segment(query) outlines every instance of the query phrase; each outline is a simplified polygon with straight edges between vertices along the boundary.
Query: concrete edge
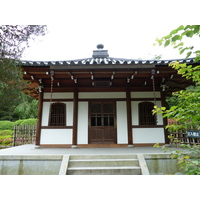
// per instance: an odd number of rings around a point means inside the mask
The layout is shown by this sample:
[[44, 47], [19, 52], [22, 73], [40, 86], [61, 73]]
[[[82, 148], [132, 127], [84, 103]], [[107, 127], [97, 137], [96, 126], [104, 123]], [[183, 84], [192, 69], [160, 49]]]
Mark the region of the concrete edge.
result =
[[141, 166], [141, 171], [142, 175], [150, 175], [146, 162], [143, 154], [137, 154], [137, 157], [139, 162], [140, 168]]
[[0, 160], [62, 160], [63, 156], [64, 155], [0, 155]]
[[59, 173], [59, 175], [67, 175], [67, 171], [68, 167], [69, 159], [70, 156], [68, 155], [64, 155], [62, 161]]
[[158, 153], [156, 154], [143, 154], [145, 159], [171, 159], [171, 153]]

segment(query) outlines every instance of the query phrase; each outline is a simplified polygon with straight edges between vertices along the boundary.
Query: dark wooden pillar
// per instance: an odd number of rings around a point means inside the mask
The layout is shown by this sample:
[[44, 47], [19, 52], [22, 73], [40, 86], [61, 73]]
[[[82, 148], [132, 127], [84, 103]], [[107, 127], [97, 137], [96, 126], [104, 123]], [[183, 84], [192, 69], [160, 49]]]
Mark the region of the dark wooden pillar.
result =
[[132, 118], [131, 114], [132, 116], [131, 105], [131, 99], [130, 90], [128, 87], [126, 90], [126, 99], [127, 115], [127, 120], [128, 136], [128, 147], [133, 147], [133, 143], [132, 130]]
[[76, 89], [74, 90], [74, 94], [73, 109], [73, 129], [72, 144], [72, 148], [77, 148], [77, 137], [78, 121], [78, 90]]
[[[166, 100], [165, 93], [163, 92], [161, 92], [161, 103], [162, 107], [166, 107]], [[164, 128], [165, 138], [165, 144], [169, 144], [170, 141], [168, 137], [168, 130]], [[163, 119], [163, 123], [164, 127], [166, 127], [168, 123], [168, 121], [166, 117], [164, 118]]]
[[39, 92], [39, 97], [38, 101], [39, 99], [38, 108], [38, 116], [37, 125], [36, 136], [36, 140], [35, 145], [40, 145], [40, 141], [41, 129], [42, 118], [43, 102], [43, 92]]

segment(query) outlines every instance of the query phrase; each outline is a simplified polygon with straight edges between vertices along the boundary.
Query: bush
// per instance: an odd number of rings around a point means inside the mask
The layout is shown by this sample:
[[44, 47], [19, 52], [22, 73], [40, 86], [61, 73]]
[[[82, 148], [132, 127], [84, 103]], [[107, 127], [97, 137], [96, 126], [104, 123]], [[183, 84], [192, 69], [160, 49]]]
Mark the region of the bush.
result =
[[3, 146], [12, 146], [13, 142], [13, 138], [6, 138], [4, 139], [0, 139], [0, 145]]
[[13, 135], [6, 135], [4, 136], [0, 136], [0, 140], [3, 140], [9, 138], [13, 138]]
[[13, 120], [13, 117], [11, 116], [5, 116], [0, 119], [2, 120], [9, 120], [9, 121]]
[[5, 136], [12, 136], [13, 135], [13, 131], [9, 130], [4, 130], [0, 131], [0, 137]]
[[2, 140], [1, 144], [3, 145], [1, 146], [11, 146], [13, 142], [13, 139], [11, 138], [7, 138], [3, 140]]
[[0, 121], [0, 130], [13, 130], [14, 128], [14, 122], [6, 121]]
[[20, 125], [36, 125], [37, 123], [37, 119], [31, 118], [29, 119], [27, 119], [23, 121]]
[[26, 120], [17, 120], [16, 122], [15, 120], [15, 125], [20, 125]]

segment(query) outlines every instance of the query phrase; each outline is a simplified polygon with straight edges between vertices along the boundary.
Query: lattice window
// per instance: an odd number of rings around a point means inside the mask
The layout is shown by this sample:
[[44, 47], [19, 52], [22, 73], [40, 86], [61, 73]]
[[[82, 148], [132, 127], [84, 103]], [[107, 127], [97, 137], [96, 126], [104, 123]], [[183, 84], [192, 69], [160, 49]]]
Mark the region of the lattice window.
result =
[[66, 126], [66, 104], [60, 103], [53, 103], [51, 106], [50, 111], [49, 126]]
[[113, 103], [95, 103], [91, 104], [91, 126], [114, 126], [114, 107]]
[[101, 113], [102, 112], [101, 108], [101, 104], [97, 103], [93, 104], [91, 106], [91, 113]]
[[105, 103], [104, 105], [103, 103], [103, 112], [106, 113], [113, 113], [114, 112], [113, 109], [113, 104], [109, 104]]
[[152, 111], [154, 107], [154, 104], [150, 102], [141, 102], [143, 103], [139, 103], [139, 125], [156, 125], [156, 116], [152, 114]]

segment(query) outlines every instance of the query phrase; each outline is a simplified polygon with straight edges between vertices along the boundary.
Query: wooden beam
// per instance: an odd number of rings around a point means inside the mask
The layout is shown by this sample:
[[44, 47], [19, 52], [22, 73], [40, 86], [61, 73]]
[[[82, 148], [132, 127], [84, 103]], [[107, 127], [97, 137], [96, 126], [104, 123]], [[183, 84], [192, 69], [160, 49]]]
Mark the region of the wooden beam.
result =
[[77, 145], [77, 137], [78, 121], [78, 90], [76, 87], [74, 90], [74, 94], [73, 109], [73, 129], [72, 144], [72, 148], [75, 148]]
[[132, 114], [131, 109], [131, 99], [130, 90], [128, 87], [126, 90], [126, 98], [127, 114], [127, 120], [128, 136], [128, 145], [131, 145], [129, 146], [133, 145], [132, 129], [132, 121], [131, 112]]
[[40, 141], [41, 129], [42, 116], [43, 104], [43, 92], [40, 92], [39, 95], [38, 111], [38, 116], [37, 125], [36, 136], [36, 140], [35, 145], [40, 145]]
[[[166, 97], [164, 92], [161, 92], [161, 103], [162, 107], [166, 107]], [[168, 137], [168, 130], [165, 128], [164, 129], [165, 139], [165, 144], [169, 144], [170, 141]], [[167, 126], [168, 122], [167, 123], [167, 118], [165, 118], [167, 117], [163, 118], [163, 123], [164, 127], [165, 127]]]

